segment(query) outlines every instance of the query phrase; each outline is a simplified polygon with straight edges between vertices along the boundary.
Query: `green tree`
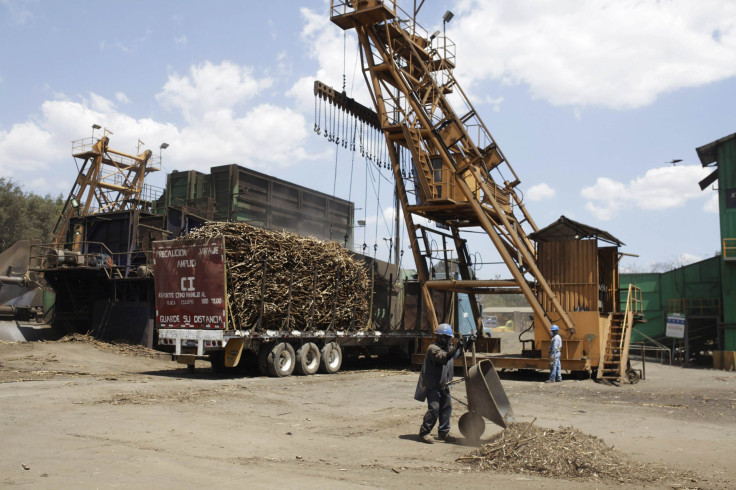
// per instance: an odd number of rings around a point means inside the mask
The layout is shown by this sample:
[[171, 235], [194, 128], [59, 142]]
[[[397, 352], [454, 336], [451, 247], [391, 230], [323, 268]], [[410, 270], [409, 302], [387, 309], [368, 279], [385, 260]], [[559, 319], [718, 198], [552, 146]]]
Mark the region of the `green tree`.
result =
[[44, 197], [29, 193], [26, 197], [26, 205], [25, 209], [27, 220], [29, 227], [26, 238], [35, 238], [39, 239], [43, 242], [51, 242], [53, 230], [61, 211], [64, 203], [61, 194], [55, 198], [48, 194]]
[[24, 219], [24, 215], [25, 201], [23, 192], [21, 188], [11, 180], [0, 177], [0, 250], [1, 252], [20, 239], [25, 226]]
[[55, 198], [48, 194], [44, 197], [31, 193], [24, 193], [20, 186], [10, 179], [0, 177], [0, 251], [4, 251], [19, 240], [26, 239], [40, 239], [43, 243], [51, 242], [53, 229], [63, 205], [63, 200], [61, 195]]

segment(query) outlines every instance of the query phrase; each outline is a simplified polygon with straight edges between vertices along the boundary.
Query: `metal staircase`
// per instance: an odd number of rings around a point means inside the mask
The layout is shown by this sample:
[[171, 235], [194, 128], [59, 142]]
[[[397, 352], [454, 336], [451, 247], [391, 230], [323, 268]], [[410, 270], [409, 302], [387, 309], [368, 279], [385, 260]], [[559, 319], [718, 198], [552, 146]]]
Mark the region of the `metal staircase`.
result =
[[642, 315], [642, 307], [641, 290], [633, 285], [629, 285], [625, 312], [613, 312], [609, 317], [608, 333], [602, 355], [602, 360], [597, 377], [607, 381], [620, 383], [625, 379], [628, 367], [630, 337], [634, 325]]

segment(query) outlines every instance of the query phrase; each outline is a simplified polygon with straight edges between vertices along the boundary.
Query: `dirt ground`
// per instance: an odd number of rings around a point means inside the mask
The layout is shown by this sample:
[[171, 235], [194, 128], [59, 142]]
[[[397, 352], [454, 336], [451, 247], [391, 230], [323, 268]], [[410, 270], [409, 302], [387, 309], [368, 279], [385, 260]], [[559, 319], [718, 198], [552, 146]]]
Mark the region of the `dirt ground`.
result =
[[[412, 399], [418, 373], [405, 369], [358, 365], [337, 374], [276, 379], [248, 375], [233, 378], [214, 375], [203, 361], [192, 374], [163, 355], [139, 356], [136, 350], [115, 350], [84, 342], [0, 343], [0, 486], [35, 488], [243, 488], [397, 488], [462, 486], [466, 488], [582, 489], [623, 487], [622, 483], [581, 480], [562, 480], [530, 475], [477, 471], [455, 460], [475, 449], [464, 442], [423, 444], [415, 437], [426, 406]], [[544, 375], [502, 374], [502, 380], [518, 421], [551, 428], [570, 426], [598, 437], [638, 462], [664, 464], [695, 476], [646, 486], [650, 488], [733, 488], [736, 481], [736, 373], [646, 364], [646, 380], [617, 387], [566, 377], [562, 383], [544, 384]], [[453, 414], [453, 434], [458, 436], [457, 419], [465, 411], [457, 402]], [[488, 423], [483, 441], [502, 430]], [[464, 388], [459, 384], [453, 393], [464, 399]]]

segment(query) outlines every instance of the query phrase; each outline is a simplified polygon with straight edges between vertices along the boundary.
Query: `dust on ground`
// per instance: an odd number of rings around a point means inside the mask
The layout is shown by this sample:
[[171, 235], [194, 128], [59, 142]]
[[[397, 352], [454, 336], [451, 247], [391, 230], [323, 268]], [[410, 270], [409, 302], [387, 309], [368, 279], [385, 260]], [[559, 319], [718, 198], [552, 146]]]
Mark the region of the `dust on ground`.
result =
[[[0, 487], [25, 486], [36, 488], [99, 488], [201, 486], [270, 488], [397, 488], [456, 485], [473, 488], [501, 485], [508, 488], [616, 488], [636, 486], [651, 488], [731, 488], [736, 480], [736, 456], [729, 446], [736, 436], [736, 373], [646, 364], [646, 379], [635, 385], [612, 386], [566, 377], [562, 383], [544, 384], [545, 374], [501, 373], [503, 385], [513, 406], [518, 423], [506, 430], [489, 423], [478, 445], [461, 438], [457, 443], [422, 444], [416, 437], [426, 406], [412, 399], [418, 373], [405, 369], [386, 369], [379, 365], [354, 365], [336, 375], [294, 376], [282, 379], [259, 377], [249, 371], [233, 378], [213, 374], [204, 361], [191, 373], [162, 353], [79, 337], [62, 342], [0, 343], [0, 424], [4, 443], [0, 449]], [[452, 433], [458, 437], [457, 420], [466, 409], [454, 402]], [[454, 386], [454, 395], [463, 400], [464, 387]], [[508, 455], [501, 459], [485, 457], [490, 451]]]

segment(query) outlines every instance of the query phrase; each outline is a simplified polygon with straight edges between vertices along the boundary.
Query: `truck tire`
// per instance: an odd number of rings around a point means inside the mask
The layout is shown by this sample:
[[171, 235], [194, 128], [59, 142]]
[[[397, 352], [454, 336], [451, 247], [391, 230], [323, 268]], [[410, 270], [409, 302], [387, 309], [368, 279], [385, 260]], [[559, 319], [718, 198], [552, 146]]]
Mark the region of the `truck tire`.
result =
[[339, 371], [343, 360], [341, 348], [336, 342], [329, 342], [322, 348], [321, 353], [320, 372], [327, 374], [333, 374]]
[[268, 372], [271, 377], [283, 377], [291, 375], [294, 370], [296, 362], [295, 361], [296, 356], [293, 347], [288, 343], [282, 342], [273, 346], [267, 357], [267, 362]]
[[296, 352], [296, 361], [295, 370], [297, 374], [304, 375], [313, 375], [319, 370], [321, 358], [320, 351], [316, 344], [310, 342], [302, 345]]

